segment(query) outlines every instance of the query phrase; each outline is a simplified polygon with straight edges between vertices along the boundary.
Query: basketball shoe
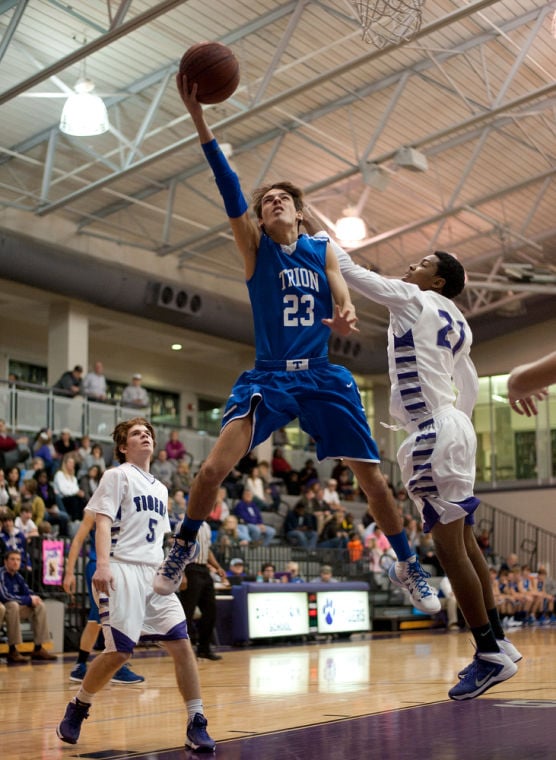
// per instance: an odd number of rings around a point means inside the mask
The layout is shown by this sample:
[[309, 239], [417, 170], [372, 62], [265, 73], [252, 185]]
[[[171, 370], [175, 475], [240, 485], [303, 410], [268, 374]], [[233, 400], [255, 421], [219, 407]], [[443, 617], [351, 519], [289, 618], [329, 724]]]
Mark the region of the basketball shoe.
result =
[[122, 684], [134, 684], [141, 683], [145, 681], [144, 677], [133, 672], [127, 664], [124, 664], [110, 679], [111, 683]]
[[206, 729], [207, 725], [207, 720], [204, 715], [197, 712], [188, 724], [187, 729], [185, 746], [190, 749], [200, 752], [215, 752], [216, 742], [209, 736]]
[[71, 700], [67, 705], [64, 717], [56, 729], [56, 733], [62, 741], [72, 744], [76, 744], [79, 738], [81, 727], [83, 720], [87, 719], [89, 714], [89, 705], [82, 703], [77, 703]]
[[[523, 657], [523, 656], [511, 641], [506, 638], [502, 639], [496, 639], [501, 651], [507, 655], [515, 663], [519, 662]], [[472, 663], [458, 673], [458, 677], [462, 678], [466, 675], [469, 668], [472, 667]]]
[[472, 662], [466, 669], [465, 674], [456, 685], [449, 690], [448, 695], [451, 699], [458, 700], [472, 699], [479, 696], [491, 687], [512, 677], [518, 670], [517, 666], [508, 655], [501, 652], [490, 653], [477, 652]]
[[175, 540], [168, 554], [159, 567], [153, 582], [153, 590], [160, 595], [168, 595], [178, 591], [186, 565], [192, 562], [197, 556], [199, 552], [199, 544], [196, 540], [183, 544]]
[[405, 589], [409, 592], [413, 605], [419, 610], [427, 614], [435, 614], [441, 610], [441, 604], [436, 592], [429, 584], [426, 579], [430, 577], [430, 574], [424, 571], [416, 557], [406, 561], [397, 561], [391, 565], [388, 572], [390, 580], [393, 584]]

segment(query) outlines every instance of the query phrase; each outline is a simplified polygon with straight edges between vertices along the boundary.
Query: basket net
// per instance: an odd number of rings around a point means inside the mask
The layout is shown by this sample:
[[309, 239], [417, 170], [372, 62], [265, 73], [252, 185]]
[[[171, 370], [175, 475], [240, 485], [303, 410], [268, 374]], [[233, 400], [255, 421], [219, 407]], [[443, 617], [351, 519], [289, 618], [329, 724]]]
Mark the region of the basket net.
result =
[[422, 10], [425, 0], [349, 0], [355, 10], [362, 26], [363, 33], [362, 37], [365, 42], [371, 43], [380, 49], [388, 45], [410, 40], [420, 30], [422, 19]]

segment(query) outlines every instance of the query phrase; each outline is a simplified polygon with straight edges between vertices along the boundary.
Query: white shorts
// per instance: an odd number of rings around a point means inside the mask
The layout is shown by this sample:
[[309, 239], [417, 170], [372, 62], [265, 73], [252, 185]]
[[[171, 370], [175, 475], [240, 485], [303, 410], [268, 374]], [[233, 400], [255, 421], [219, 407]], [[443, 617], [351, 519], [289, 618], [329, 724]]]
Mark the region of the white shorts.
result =
[[455, 408], [443, 411], [439, 415], [429, 418], [408, 436], [398, 450], [398, 460], [406, 489], [421, 513], [425, 532], [429, 531], [437, 521], [446, 524], [462, 518], [469, 524], [473, 524], [472, 515], [479, 503], [473, 493], [475, 474], [476, 435], [471, 422], [467, 415]]
[[161, 596], [153, 591], [152, 584], [157, 569], [149, 565], [122, 563], [111, 561], [110, 566], [114, 578], [115, 588], [111, 589], [108, 597], [103, 593], [94, 592], [98, 604], [105, 643], [105, 651], [132, 652], [135, 645], [140, 641], [178, 640], [188, 638], [185, 614], [177, 595]]

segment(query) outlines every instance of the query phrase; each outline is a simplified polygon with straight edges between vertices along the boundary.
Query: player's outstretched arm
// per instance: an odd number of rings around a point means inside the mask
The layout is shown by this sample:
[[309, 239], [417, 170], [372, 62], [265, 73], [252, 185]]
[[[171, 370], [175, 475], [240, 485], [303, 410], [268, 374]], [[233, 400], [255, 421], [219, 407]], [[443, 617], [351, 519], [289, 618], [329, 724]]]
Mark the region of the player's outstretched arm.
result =
[[197, 99], [197, 85], [193, 84], [189, 91], [186, 75], [178, 73], [176, 77], [176, 85], [181, 98], [190, 115], [198, 134], [204, 154], [212, 170], [228, 216], [236, 245], [244, 259], [246, 279], [253, 275], [260, 236], [260, 230], [248, 214], [248, 205], [241, 188], [238, 176], [232, 168], [220, 148], [212, 131], [206, 121], [201, 103]]
[[508, 400], [513, 410], [522, 415], [530, 416], [538, 413], [537, 401], [545, 399], [548, 395], [548, 386], [556, 382], [556, 352], [553, 352], [536, 361], [515, 367], [510, 374], [508, 380]]

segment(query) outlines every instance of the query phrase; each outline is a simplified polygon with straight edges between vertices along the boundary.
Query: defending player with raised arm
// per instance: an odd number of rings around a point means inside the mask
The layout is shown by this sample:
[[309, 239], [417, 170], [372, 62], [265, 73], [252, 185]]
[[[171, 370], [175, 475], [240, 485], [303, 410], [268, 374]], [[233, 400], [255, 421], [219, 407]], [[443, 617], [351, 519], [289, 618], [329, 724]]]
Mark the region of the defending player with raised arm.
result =
[[196, 555], [196, 532], [215, 504], [218, 488], [239, 458], [297, 417], [303, 430], [316, 442], [318, 460], [344, 458], [371, 504], [373, 515], [389, 539], [399, 559], [398, 568], [403, 585], [410, 591], [414, 604], [427, 612], [437, 612], [441, 605], [410, 548], [397, 507], [379, 469], [380, 456], [369, 427], [353, 375], [343, 367], [329, 363], [328, 354], [330, 328], [345, 335], [355, 326], [355, 312], [332, 247], [324, 240], [314, 239], [298, 231], [303, 218], [302, 191], [286, 180], [261, 187], [253, 193], [254, 219], [250, 214], [236, 173], [232, 170], [206, 122], [193, 82], [189, 92], [186, 77], [178, 74], [177, 88], [196, 128], [206, 158], [212, 170], [226, 210], [236, 244], [243, 257], [246, 280], [254, 320], [256, 357], [255, 367], [238, 377], [224, 411], [220, 436], [195, 478], [190, 491], [187, 513], [172, 549], [156, 575], [154, 587], [159, 593], [173, 593], [179, 586], [185, 565]]
[[[398, 460], [406, 489], [422, 515], [424, 531], [432, 534], [437, 555], [451, 584], [459, 606], [475, 640], [477, 651], [472, 663], [460, 673], [460, 681], [448, 692], [451, 699], [460, 700], [476, 697], [492, 686], [509, 678], [517, 672], [516, 662], [522, 656], [505, 637], [494, 599], [487, 564], [473, 533], [474, 513], [480, 502], [474, 495], [476, 436], [470, 419], [478, 392], [478, 377], [470, 355], [472, 337], [469, 325], [453, 300], [465, 287], [465, 271], [459, 261], [449, 253], [436, 251], [410, 267], [402, 279], [389, 279], [358, 265], [335, 242], [331, 240], [348, 287], [389, 309], [388, 359], [391, 388], [390, 413], [408, 433], [398, 452]], [[317, 222], [306, 209], [305, 226], [316, 233]]]
[[556, 352], [553, 352], [535, 361], [517, 366], [510, 373], [507, 384], [508, 390], [508, 400], [513, 410], [519, 414], [529, 416], [538, 414], [537, 401], [548, 397], [548, 386], [556, 383]]

